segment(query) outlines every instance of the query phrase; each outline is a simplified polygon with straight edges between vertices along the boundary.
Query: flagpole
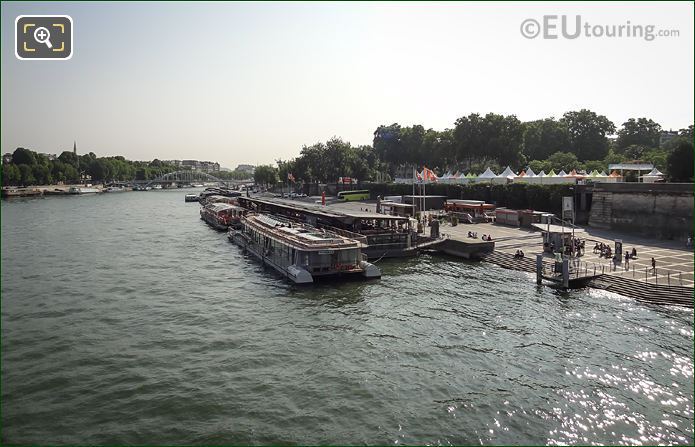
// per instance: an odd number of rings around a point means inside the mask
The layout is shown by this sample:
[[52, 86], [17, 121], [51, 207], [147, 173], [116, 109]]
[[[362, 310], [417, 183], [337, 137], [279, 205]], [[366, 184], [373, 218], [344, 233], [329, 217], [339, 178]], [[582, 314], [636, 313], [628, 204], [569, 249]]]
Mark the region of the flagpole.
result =
[[[416, 174], [416, 170], [417, 169], [413, 168], [412, 191], [412, 206], [415, 207], [415, 190]], [[415, 209], [413, 209], [413, 218], [415, 215]]]

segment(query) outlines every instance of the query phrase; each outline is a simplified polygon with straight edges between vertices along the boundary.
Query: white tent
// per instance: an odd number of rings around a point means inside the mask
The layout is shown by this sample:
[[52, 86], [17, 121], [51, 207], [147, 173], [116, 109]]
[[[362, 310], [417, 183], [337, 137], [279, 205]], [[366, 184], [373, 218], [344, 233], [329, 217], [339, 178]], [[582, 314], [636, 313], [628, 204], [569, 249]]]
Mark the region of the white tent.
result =
[[501, 178], [513, 179], [517, 175], [511, 169], [508, 165], [505, 170], [500, 174], [497, 176]]
[[525, 174], [525, 177], [535, 177], [536, 175], [534, 171], [529, 167]]
[[485, 172], [484, 172], [478, 176], [478, 179], [491, 179], [497, 177], [497, 175], [488, 167]]
[[537, 173], [537, 177], [545, 177], [546, 175], [544, 171], [542, 169], [541, 171], [538, 175]]
[[640, 176], [640, 177], [644, 183], [652, 183], [657, 181], [663, 179], [664, 175], [664, 174], [659, 171], [655, 166], [648, 174]]
[[567, 175], [564, 170], [562, 170], [556, 175], [559, 177], [565, 177]]

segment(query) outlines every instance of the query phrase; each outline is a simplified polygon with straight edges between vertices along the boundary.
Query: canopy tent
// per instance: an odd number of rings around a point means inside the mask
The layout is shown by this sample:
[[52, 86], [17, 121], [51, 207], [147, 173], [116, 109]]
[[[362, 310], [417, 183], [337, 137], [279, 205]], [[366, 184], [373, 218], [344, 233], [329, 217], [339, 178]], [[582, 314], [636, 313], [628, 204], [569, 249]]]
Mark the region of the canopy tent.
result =
[[511, 169], [508, 165], [506, 169], [493, 180], [494, 183], [503, 184], [512, 182], [516, 178], [516, 174]]
[[655, 167], [649, 172], [649, 173], [644, 176], [663, 176], [665, 175], [661, 172]]
[[551, 169], [551, 171], [546, 175], [549, 177], [556, 177], [557, 175], [553, 169]]
[[536, 175], [534, 171], [529, 167], [526, 171], [526, 177], [535, 177]]
[[566, 174], [564, 170], [562, 170], [556, 175], [559, 177], [563, 177], [567, 176], [567, 172]]
[[661, 180], [664, 178], [664, 174], [662, 173], [655, 167], [648, 174], [641, 176], [640, 177], [644, 183], [653, 183]]
[[523, 169], [518, 175], [518, 177], [525, 177], [526, 175], [525, 171]]
[[499, 173], [498, 177], [513, 178], [517, 175], [511, 169], [508, 165], [505, 170], [500, 174]]
[[498, 176], [488, 167], [484, 173], [481, 174], [476, 178], [481, 179], [492, 179]]

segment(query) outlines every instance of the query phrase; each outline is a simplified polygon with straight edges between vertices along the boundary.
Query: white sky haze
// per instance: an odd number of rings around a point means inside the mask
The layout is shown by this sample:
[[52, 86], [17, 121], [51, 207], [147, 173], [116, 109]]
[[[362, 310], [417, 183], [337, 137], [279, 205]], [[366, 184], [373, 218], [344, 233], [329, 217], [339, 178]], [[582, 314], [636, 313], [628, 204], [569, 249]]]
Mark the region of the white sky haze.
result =
[[[371, 144], [373, 131], [379, 124], [418, 124], [437, 129], [452, 127], [456, 118], [473, 112], [514, 114], [523, 121], [561, 115], [566, 111], [587, 108], [606, 116], [619, 126], [630, 117], [648, 117], [673, 130], [693, 124], [693, 3], [429, 3], [135, 3], [2, 3], [2, 28], [2, 153], [9, 152], [20, 146], [41, 152], [60, 153], [77, 141], [78, 151], [142, 160], [188, 158], [217, 161], [233, 169], [238, 163], [268, 163], [297, 156], [302, 147], [337, 135], [355, 144]], [[69, 61], [19, 61], [14, 56], [14, 20], [20, 14], [69, 14], [74, 20], [74, 54]], [[529, 17], [540, 21], [547, 14], [576, 16], [593, 25], [652, 24], [658, 29], [679, 30], [678, 37], [657, 37], [652, 42], [639, 38], [580, 37], [576, 39], [528, 39], [521, 35], [521, 23]]]

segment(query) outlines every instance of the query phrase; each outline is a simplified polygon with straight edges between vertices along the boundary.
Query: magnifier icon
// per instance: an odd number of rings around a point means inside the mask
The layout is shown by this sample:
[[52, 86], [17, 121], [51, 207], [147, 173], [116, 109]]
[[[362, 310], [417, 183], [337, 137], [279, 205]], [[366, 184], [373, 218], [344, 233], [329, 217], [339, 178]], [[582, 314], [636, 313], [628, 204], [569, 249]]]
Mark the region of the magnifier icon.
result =
[[47, 28], [43, 27], [38, 27], [34, 32], [34, 38], [37, 42], [41, 43], [45, 43], [50, 50], [52, 46], [52, 45], [49, 39], [50, 39], [50, 33]]

